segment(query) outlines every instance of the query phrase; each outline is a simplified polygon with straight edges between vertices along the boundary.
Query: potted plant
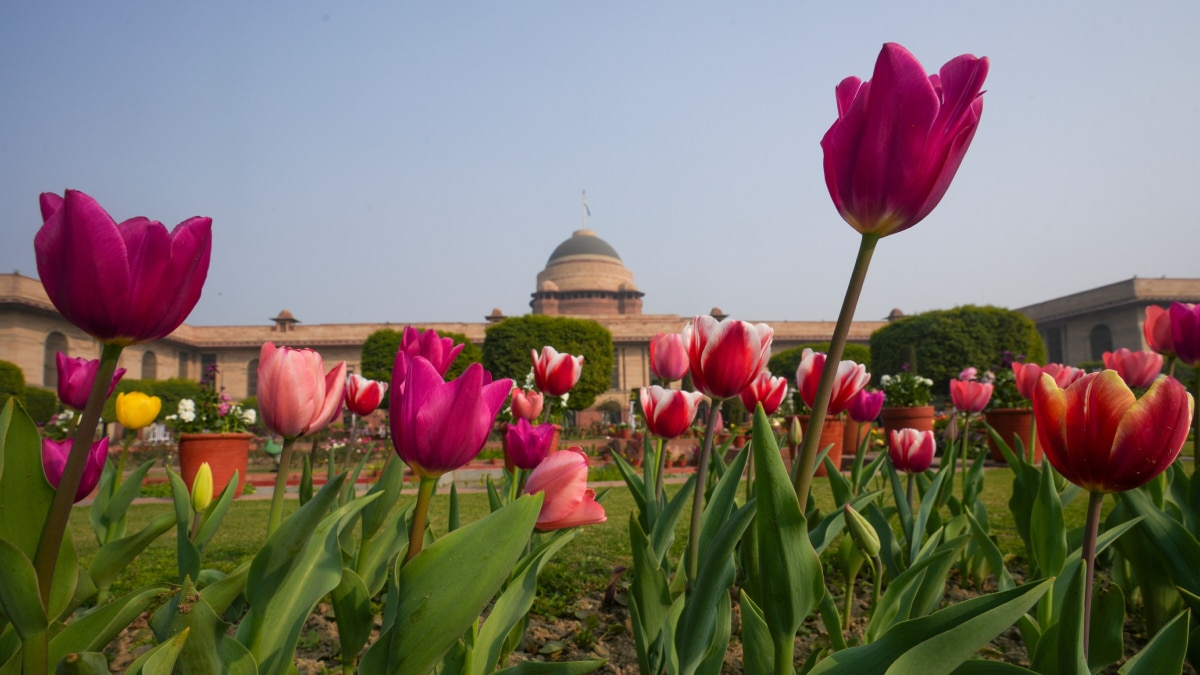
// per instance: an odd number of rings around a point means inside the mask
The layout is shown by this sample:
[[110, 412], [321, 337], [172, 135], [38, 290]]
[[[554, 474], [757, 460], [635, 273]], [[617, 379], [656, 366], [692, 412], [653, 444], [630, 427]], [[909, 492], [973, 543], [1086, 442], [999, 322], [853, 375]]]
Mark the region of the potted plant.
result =
[[[1033, 418], [1033, 412], [1029, 401], [1022, 396], [1018, 388], [1010, 356], [1006, 354], [1000, 366], [994, 370], [993, 393], [985, 414], [985, 421], [1010, 447], [1014, 453], [1019, 452], [1014, 436], [1020, 439], [1027, 456], [1032, 449], [1034, 463], [1040, 463], [1043, 451], [1035, 438], [1031, 449], [1031, 434]], [[1005, 460], [996, 443], [989, 435], [990, 458], [997, 461]]]
[[208, 367], [201, 381], [201, 392], [193, 399], [181, 399], [175, 413], [164, 418], [169, 426], [178, 432], [178, 451], [181, 475], [186, 485], [190, 487], [201, 464], [207, 462], [213, 473], [214, 493], [219, 494], [230, 481], [235, 471], [239, 474], [235, 496], [240, 495], [245, 484], [250, 443], [254, 435], [248, 432], [258, 418], [255, 408], [245, 408], [231, 399], [222, 387], [218, 390], [216, 384], [217, 368], [215, 364]]
[[932, 431], [934, 422], [934, 408], [930, 404], [932, 397], [932, 380], [910, 371], [906, 363], [899, 374], [893, 375], [883, 375], [880, 380], [881, 388], [885, 395], [885, 406], [881, 411], [881, 422], [885, 431], [898, 430], [904, 428], [910, 428], [922, 431]]

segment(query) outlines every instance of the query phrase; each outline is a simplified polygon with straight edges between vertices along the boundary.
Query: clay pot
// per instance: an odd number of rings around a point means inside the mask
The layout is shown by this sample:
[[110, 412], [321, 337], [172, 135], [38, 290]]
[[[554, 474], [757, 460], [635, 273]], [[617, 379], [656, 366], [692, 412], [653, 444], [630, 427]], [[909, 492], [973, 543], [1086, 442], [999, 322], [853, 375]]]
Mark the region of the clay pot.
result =
[[934, 406], [916, 406], [912, 407], [883, 407], [880, 418], [884, 432], [890, 436], [890, 431], [906, 428], [911, 428], [920, 431], [932, 431], [934, 427]]
[[[843, 421], [834, 416], [827, 416], [825, 420], [817, 447], [818, 453], [828, 446], [832, 446], [827, 455], [834, 465], [840, 469], [843, 452], [843, 446], [845, 433]], [[803, 432], [807, 435], [810, 424], [810, 415], [798, 415]], [[827, 476], [826, 470], [823, 462], [816, 465], [814, 473], [815, 476]]]
[[216, 434], [180, 434], [178, 450], [182, 478], [189, 491], [202, 462], [208, 462], [213, 475], [213, 497], [220, 495], [232, 478], [235, 470], [238, 474], [238, 482], [234, 497], [241, 495], [246, 478], [250, 443], [254, 435], [246, 433]]
[[[1028, 408], [1008, 408], [986, 410], [985, 420], [1009, 446], [1014, 453], [1019, 452], [1014, 437], [1019, 437], [1025, 448], [1027, 458], [1030, 445], [1030, 434], [1033, 416], [1033, 410]], [[989, 434], [990, 457], [994, 460], [1004, 462], [1005, 458]], [[1040, 464], [1042, 459], [1042, 448], [1035, 438], [1034, 453], [1034, 464]]]

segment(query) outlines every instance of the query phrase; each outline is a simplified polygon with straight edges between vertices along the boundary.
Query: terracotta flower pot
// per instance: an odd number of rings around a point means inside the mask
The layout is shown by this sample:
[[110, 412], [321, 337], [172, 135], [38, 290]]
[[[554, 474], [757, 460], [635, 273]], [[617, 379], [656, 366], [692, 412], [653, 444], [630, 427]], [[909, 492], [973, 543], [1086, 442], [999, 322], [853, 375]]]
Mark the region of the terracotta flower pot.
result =
[[[818, 453], [826, 447], [831, 446], [827, 456], [840, 470], [843, 453], [843, 446], [845, 434], [843, 421], [834, 416], [826, 416], [817, 448]], [[810, 415], [797, 415], [803, 431], [807, 435], [810, 424]], [[826, 470], [823, 462], [816, 465], [814, 473], [815, 476], [827, 476]]]
[[932, 431], [934, 427], [934, 406], [915, 406], [911, 407], [883, 407], [880, 417], [883, 429], [887, 435], [890, 431], [906, 428], [910, 428], [922, 431]]
[[848, 419], [843, 421], [844, 430], [843, 443], [843, 450], [845, 454], [851, 455], [855, 455], [863, 439], [865, 439], [870, 432], [872, 425], [871, 423], [859, 423]]
[[240, 496], [244, 487], [247, 471], [249, 448], [254, 435], [246, 433], [214, 434], [186, 434], [180, 434], [178, 447], [181, 475], [184, 483], [190, 489], [201, 464], [207, 461], [213, 474], [213, 491], [214, 497], [221, 494], [232, 478], [235, 470], [238, 474], [238, 482], [234, 497]]
[[[1033, 416], [1032, 408], [1008, 408], [1006, 409], [990, 409], [985, 412], [985, 421], [1007, 442], [1014, 453], [1019, 452], [1014, 437], [1019, 437], [1025, 449], [1027, 458], [1030, 445], [1030, 434]], [[1005, 458], [989, 434], [990, 457], [994, 460], [1004, 462]], [[1034, 464], [1040, 464], [1042, 459], [1042, 448], [1035, 438], [1034, 451]]]

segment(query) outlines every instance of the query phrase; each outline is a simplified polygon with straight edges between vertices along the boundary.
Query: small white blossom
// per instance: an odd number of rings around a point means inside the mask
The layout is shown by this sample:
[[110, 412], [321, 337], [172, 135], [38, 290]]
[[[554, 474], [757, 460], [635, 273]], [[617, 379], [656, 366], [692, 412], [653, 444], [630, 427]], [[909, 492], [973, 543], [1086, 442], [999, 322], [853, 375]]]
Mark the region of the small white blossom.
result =
[[892, 376], [886, 374], [881, 376], [881, 384], [884, 386], [890, 385], [893, 379]]
[[249, 426], [255, 424], [256, 420], [256, 410], [252, 408], [243, 411], [242, 415], [242, 419], [245, 424]]
[[178, 418], [185, 422], [193, 422], [196, 417], [194, 410], [187, 410], [181, 409], [178, 413]]

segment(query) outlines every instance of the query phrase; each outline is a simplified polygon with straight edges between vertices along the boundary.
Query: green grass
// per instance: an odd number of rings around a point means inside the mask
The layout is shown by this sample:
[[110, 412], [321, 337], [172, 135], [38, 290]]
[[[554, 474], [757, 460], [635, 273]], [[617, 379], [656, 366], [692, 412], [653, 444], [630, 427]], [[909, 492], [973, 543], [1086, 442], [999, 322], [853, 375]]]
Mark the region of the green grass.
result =
[[[608, 489], [602, 500], [609, 518], [606, 523], [585, 527], [541, 574], [539, 599], [534, 611], [544, 615], [566, 615], [574, 611], [576, 601], [581, 598], [600, 598], [609, 583], [615, 568], [631, 565], [627, 527], [635, 501], [624, 487]], [[265, 540], [269, 500], [236, 501], [203, 556], [203, 567], [227, 571], [253, 556]], [[1007, 505], [1013, 476], [1008, 469], [992, 469], [987, 471], [982, 499], [987, 506], [993, 534], [997, 535], [1001, 550], [1007, 555], [1022, 557], [1024, 552]], [[120, 594], [148, 584], [175, 579], [175, 534], [170, 532], [154, 543], [129, 566], [114, 586], [114, 593]], [[80, 559], [86, 562], [96, 553], [96, 541], [87, 517], [87, 508], [80, 507], [72, 513], [71, 528]], [[129, 531], [134, 532], [159, 514], [171, 510], [172, 505], [165, 503], [133, 505], [128, 511]], [[486, 516], [488, 504], [485, 493], [460, 494], [460, 511], [463, 524]], [[435, 534], [444, 534], [447, 526], [448, 497], [441, 493], [432, 501], [430, 521]], [[1074, 500], [1065, 510], [1068, 529], [1082, 526], [1086, 501], [1085, 495]], [[814, 498], [823, 512], [834, 507], [826, 479], [818, 479], [814, 486]], [[677, 529], [675, 552], [677, 557], [686, 538], [686, 515]], [[401, 502], [413, 499], [416, 493], [409, 487]], [[298, 503], [293, 500], [286, 504], [286, 513], [294, 510]], [[667, 490], [671, 495], [679, 487], [673, 485]]]

